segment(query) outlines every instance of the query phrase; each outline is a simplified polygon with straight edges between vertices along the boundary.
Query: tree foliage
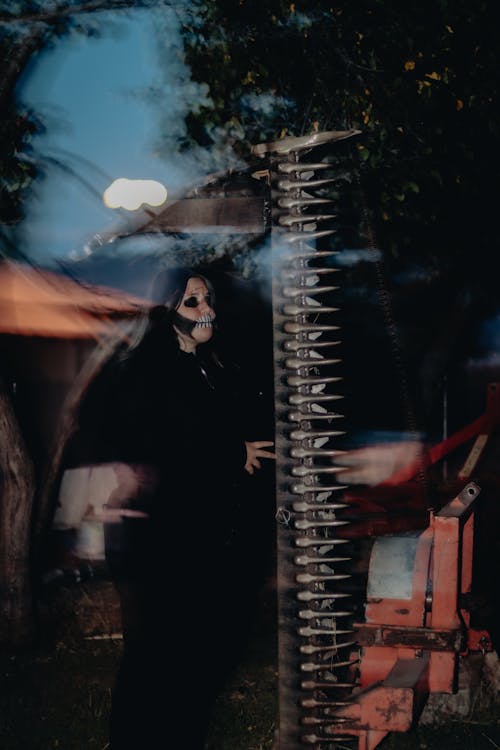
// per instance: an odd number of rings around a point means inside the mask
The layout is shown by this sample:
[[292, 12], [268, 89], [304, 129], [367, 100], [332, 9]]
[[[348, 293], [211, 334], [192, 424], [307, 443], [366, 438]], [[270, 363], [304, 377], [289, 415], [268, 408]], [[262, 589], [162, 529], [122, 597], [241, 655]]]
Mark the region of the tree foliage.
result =
[[[165, 0], [0, 0], [0, 223], [4, 228], [17, 223], [23, 218], [23, 204], [27, 189], [35, 175], [40, 174], [40, 166], [36, 161], [31, 145], [32, 136], [43, 131], [44, 125], [37, 113], [21, 107], [16, 97], [16, 85], [28, 65], [33, 62], [39, 52], [56, 43], [58, 39], [71, 33], [89, 36], [99, 35], [101, 28], [101, 14], [116, 11], [126, 12], [135, 8], [156, 8], [170, 4]], [[3, 252], [10, 252], [8, 232], [0, 231], [0, 236], [4, 243]]]
[[211, 104], [189, 118], [191, 137], [199, 143], [210, 143], [214, 129], [221, 130], [245, 157], [250, 143], [326, 129], [360, 128], [364, 133], [357, 146], [357, 162], [379, 241], [396, 256], [409, 255], [425, 263], [453, 264], [466, 258], [472, 250], [486, 257], [496, 239], [494, 187], [498, 176], [498, 90], [499, 50], [495, 40], [494, 3], [484, 0], [444, 0], [401, 4], [392, 0], [365, 0], [355, 3], [314, 0], [292, 2], [280, 0], [218, 0], [206, 3], [197, 16], [185, 16], [184, 30], [189, 62], [195, 79], [209, 85]]
[[356, 4], [323, 0], [206, 0], [79, 0], [1, 0], [0, 5], [0, 56], [3, 74], [0, 90], [2, 124], [0, 220], [11, 224], [21, 219], [23, 190], [37, 170], [30, 152], [30, 138], [44, 126], [32, 112], [20, 112], [14, 96], [15, 83], [37, 51], [68, 32], [99, 34], [99, 11], [167, 7], [176, 13], [183, 33], [186, 60], [194, 83], [204, 94], [198, 103], [192, 98], [186, 117], [187, 134], [181, 147], [221, 145], [231, 146], [238, 156], [248, 159], [251, 143], [326, 129], [360, 128], [363, 134], [352, 151], [378, 240], [396, 258], [410, 257], [422, 263], [465, 269], [471, 249], [485, 263], [496, 241], [495, 192], [499, 171], [497, 121], [499, 49], [496, 43], [493, 0], [442, 0], [400, 3], [395, 0], [361, 0]]

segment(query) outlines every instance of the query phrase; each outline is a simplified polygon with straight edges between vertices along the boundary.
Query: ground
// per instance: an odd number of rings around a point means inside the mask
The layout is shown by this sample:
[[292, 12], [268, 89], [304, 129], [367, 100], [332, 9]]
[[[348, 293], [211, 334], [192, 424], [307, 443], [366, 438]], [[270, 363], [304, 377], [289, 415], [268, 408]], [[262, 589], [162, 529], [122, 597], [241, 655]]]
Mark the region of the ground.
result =
[[[7, 750], [107, 750], [107, 723], [112, 685], [122, 646], [120, 638], [100, 640], [66, 632], [59, 634], [59, 639], [30, 649], [0, 654], [1, 681], [3, 685], [0, 701], [0, 748]], [[260, 613], [238, 669], [228, 682], [215, 706], [207, 750], [271, 750], [277, 721], [277, 675], [275, 617], [270, 604]], [[451, 718], [438, 726], [421, 726], [403, 735], [389, 735], [380, 746], [380, 750], [489, 750], [500, 747], [500, 717], [490, 705], [486, 711], [484, 701], [474, 701], [468, 714], [457, 720]]]

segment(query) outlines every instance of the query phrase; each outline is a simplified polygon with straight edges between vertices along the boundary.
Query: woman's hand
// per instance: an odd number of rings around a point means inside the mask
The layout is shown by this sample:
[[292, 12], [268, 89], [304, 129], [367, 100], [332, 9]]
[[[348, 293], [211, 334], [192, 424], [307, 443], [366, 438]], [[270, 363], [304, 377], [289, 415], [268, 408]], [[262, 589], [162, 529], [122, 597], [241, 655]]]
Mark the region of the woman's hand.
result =
[[262, 450], [262, 448], [269, 447], [275, 444], [271, 441], [245, 441], [246, 453], [246, 462], [244, 468], [251, 476], [254, 473], [255, 469], [261, 469], [261, 463], [258, 458], [263, 458], [276, 459], [276, 454], [269, 451]]

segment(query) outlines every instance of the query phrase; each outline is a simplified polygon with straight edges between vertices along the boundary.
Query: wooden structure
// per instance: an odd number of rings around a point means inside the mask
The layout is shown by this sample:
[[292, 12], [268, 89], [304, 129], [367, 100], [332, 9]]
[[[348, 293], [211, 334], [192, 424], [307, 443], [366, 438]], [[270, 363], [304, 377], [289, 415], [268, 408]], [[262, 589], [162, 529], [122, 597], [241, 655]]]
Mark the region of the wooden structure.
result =
[[65, 400], [97, 342], [122, 336], [127, 324], [144, 309], [144, 301], [114, 290], [85, 286], [58, 274], [15, 263], [4, 261], [0, 266], [0, 470], [3, 477], [0, 500], [0, 644], [12, 645], [30, 641], [33, 630], [30, 560], [37, 529], [41, 529], [45, 508], [40, 503], [39, 488], [41, 480], [50, 468], [51, 453], [56, 442]]

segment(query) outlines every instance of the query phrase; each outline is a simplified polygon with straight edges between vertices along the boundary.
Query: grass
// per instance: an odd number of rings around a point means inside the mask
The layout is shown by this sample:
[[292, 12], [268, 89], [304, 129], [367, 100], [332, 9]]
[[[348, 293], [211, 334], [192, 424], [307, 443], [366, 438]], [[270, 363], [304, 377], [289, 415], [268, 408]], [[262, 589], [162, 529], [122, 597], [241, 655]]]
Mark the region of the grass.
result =
[[2, 697], [0, 701], [0, 745], [3, 750], [52, 750], [56, 747], [65, 750], [104, 750], [107, 742], [107, 726], [111, 689], [122, 645], [114, 642], [101, 642], [97, 645], [92, 642], [83, 641], [71, 645], [59, 644], [54, 647], [40, 647], [35, 650], [26, 650], [14, 654], [2, 653], [0, 661], [2, 680]]
[[[0, 653], [0, 749], [6, 750], [107, 750], [107, 727], [112, 687], [122, 648], [121, 640], [90, 640], [73, 635], [24, 651]], [[215, 703], [207, 750], [272, 750], [277, 720], [277, 670], [274, 614], [272, 606], [257, 623], [238, 668]], [[493, 706], [489, 712], [475, 713], [460, 721], [450, 720], [438, 727], [420, 726], [404, 735], [392, 734], [383, 740], [379, 750], [491, 750], [500, 747], [500, 720]]]
[[[0, 652], [0, 750], [106, 750], [108, 742], [108, 719], [111, 701], [111, 692], [122, 649], [121, 639], [101, 640], [88, 639], [74, 630], [74, 624], [67, 627], [58, 627], [56, 639], [33, 648], [11, 652]], [[207, 750], [268, 750], [272, 747], [277, 711], [277, 674], [274, 617], [271, 613], [258, 621], [238, 668], [215, 703]], [[66, 600], [73, 604], [66, 609], [74, 612], [75, 592], [72, 588]], [[84, 591], [83, 604], [89, 598]]]
[[[107, 727], [112, 686], [121, 651], [121, 641], [83, 641], [70, 644], [59, 644], [54, 648], [28, 650], [14, 654], [2, 653], [0, 657], [2, 696], [0, 700], [0, 747], [5, 750], [104, 750], [107, 746]], [[223, 693], [216, 702], [208, 746], [209, 750], [264, 750], [271, 748], [276, 718], [276, 666], [268, 663], [266, 650], [261, 651], [256, 643], [247, 653], [236, 674], [232, 677]]]

